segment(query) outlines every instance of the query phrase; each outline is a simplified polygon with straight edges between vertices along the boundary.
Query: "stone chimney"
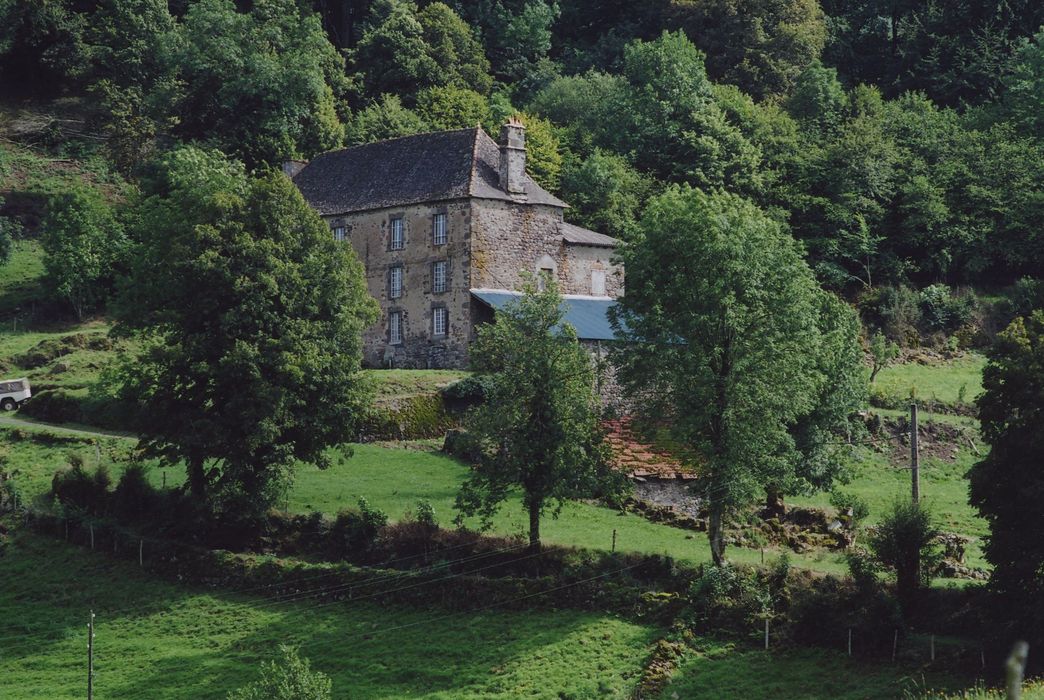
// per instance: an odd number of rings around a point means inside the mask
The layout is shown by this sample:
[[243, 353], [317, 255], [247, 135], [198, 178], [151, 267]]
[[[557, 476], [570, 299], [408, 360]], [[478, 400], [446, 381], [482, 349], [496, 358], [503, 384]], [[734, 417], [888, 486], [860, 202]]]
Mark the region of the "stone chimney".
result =
[[525, 168], [526, 164], [525, 137], [525, 127], [517, 117], [512, 116], [502, 127], [500, 133], [500, 157], [499, 180], [501, 188], [511, 194], [519, 194], [524, 193]]
[[282, 168], [283, 173], [288, 177], [292, 179], [302, 170], [308, 165], [308, 161], [296, 160], [288, 160], [283, 163]]

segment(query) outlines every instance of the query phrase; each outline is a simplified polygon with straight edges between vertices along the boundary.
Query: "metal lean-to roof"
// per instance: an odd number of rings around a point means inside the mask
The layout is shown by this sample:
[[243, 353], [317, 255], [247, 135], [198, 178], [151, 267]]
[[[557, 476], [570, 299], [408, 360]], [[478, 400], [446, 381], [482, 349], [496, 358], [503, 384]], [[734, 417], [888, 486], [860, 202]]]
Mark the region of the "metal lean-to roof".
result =
[[[565, 322], [573, 326], [580, 340], [615, 340], [615, 335], [609, 321], [608, 312], [616, 303], [615, 299], [604, 297], [595, 297], [576, 295], [563, 295], [562, 306]], [[507, 304], [520, 298], [523, 294], [514, 291], [491, 289], [470, 289], [472, 296], [495, 310], [499, 310]]]

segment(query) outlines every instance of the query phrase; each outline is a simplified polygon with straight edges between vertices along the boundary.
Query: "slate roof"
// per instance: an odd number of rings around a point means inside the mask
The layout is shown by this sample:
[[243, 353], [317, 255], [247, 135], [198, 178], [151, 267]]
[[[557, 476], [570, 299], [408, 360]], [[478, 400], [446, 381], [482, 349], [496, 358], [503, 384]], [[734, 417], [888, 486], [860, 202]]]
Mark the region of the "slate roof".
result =
[[[580, 340], [615, 340], [615, 335], [609, 321], [608, 311], [616, 304], [616, 300], [606, 297], [595, 297], [576, 295], [563, 295], [562, 308], [564, 312], [564, 321], [573, 326]], [[470, 289], [471, 295], [496, 310], [521, 297], [521, 292], [493, 289]]]
[[583, 228], [569, 223], [564, 222], [559, 226], [566, 244], [583, 245], [597, 247], [614, 248], [620, 245], [620, 241], [612, 237]]
[[329, 215], [465, 197], [474, 197], [543, 204], [565, 208], [566, 204], [542, 188], [526, 174], [524, 195], [512, 196], [499, 187], [500, 146], [480, 127], [414, 135], [329, 152], [316, 157], [294, 177], [294, 181], [310, 205], [322, 215]]

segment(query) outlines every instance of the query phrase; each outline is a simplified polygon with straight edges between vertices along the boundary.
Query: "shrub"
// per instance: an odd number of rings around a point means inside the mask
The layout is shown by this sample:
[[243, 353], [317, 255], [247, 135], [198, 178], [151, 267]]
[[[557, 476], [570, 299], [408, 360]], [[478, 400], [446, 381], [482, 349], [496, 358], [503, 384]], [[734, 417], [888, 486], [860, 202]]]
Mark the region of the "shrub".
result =
[[741, 569], [729, 564], [719, 566], [704, 566], [690, 588], [690, 599], [698, 620], [718, 626], [737, 630], [749, 626], [754, 620], [772, 609], [772, 595], [753, 570]]
[[112, 509], [115, 516], [120, 522], [140, 522], [151, 516], [155, 515], [160, 499], [159, 495], [154, 487], [147, 480], [145, 467], [140, 464], [132, 464], [126, 468], [112, 495]]
[[864, 311], [882, 330], [888, 338], [905, 346], [913, 346], [919, 343], [919, 328], [922, 321], [921, 298], [918, 293], [904, 286], [897, 287], [882, 287], [863, 298], [861, 305]]
[[443, 398], [449, 401], [470, 404], [480, 403], [486, 396], [489, 378], [479, 375], [472, 375], [451, 384], [441, 390]]
[[82, 457], [74, 454], [70, 456], [70, 466], [55, 473], [52, 481], [51, 496], [64, 506], [73, 508], [95, 516], [103, 515], [107, 510], [111, 480], [107, 467], [101, 464], [92, 472], [85, 470]]
[[906, 600], [922, 586], [930, 584], [933, 572], [941, 560], [940, 549], [936, 539], [939, 533], [934, 524], [933, 514], [927, 505], [905, 500], [897, 500], [885, 514], [869, 542], [870, 548], [877, 561], [884, 567], [894, 572], [900, 597]]
[[332, 682], [328, 676], [320, 672], [311, 670], [309, 660], [300, 658], [296, 649], [281, 644], [280, 649], [280, 661], [263, 662], [261, 666], [261, 679], [229, 694], [227, 700], [331, 700]]
[[339, 512], [330, 532], [330, 537], [336, 555], [343, 558], [356, 554], [366, 553], [372, 548], [381, 529], [387, 525], [388, 518], [384, 512], [371, 506], [365, 498], [359, 498], [357, 509], [344, 509]]
[[845, 521], [846, 527], [853, 531], [859, 528], [869, 515], [869, 506], [864, 499], [855, 494], [835, 490], [830, 497], [830, 505], [837, 510], [839, 518]]
[[438, 528], [439, 526], [434, 507], [429, 501], [422, 500], [417, 503], [415, 515], [417, 522], [421, 525], [433, 530]]
[[978, 304], [976, 296], [970, 291], [959, 294], [954, 294], [949, 287], [943, 284], [935, 284], [925, 288], [920, 292], [923, 323], [927, 331], [953, 332], [970, 320]]

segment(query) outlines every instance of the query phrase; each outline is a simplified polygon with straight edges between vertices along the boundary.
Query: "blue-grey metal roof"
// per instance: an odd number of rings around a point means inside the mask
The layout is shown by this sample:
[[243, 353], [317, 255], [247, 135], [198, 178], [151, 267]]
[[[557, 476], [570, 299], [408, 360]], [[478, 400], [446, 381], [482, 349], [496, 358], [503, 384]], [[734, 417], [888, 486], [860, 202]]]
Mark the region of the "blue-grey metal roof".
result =
[[[593, 297], [574, 295], [564, 295], [561, 307], [564, 312], [564, 321], [573, 326], [579, 339], [588, 340], [614, 340], [615, 336], [609, 321], [608, 311], [616, 304], [616, 300], [606, 297]], [[521, 297], [521, 293], [507, 290], [479, 289], [470, 289], [471, 295], [496, 310]]]

